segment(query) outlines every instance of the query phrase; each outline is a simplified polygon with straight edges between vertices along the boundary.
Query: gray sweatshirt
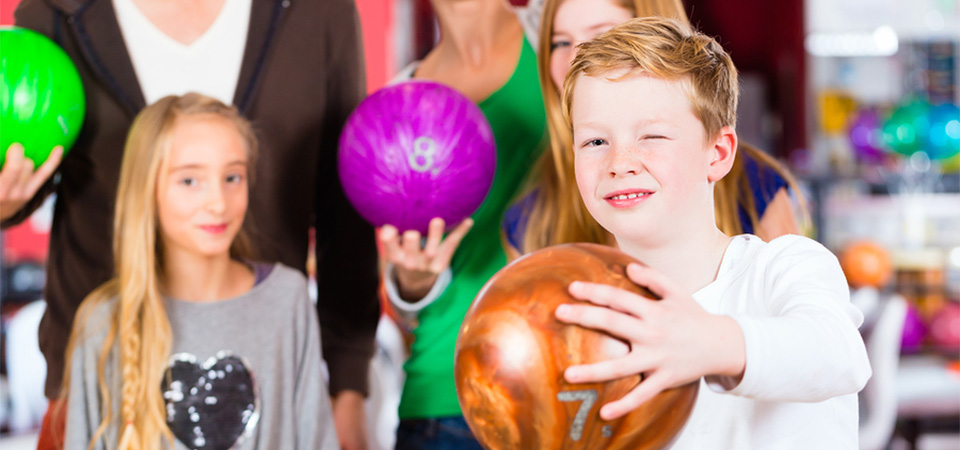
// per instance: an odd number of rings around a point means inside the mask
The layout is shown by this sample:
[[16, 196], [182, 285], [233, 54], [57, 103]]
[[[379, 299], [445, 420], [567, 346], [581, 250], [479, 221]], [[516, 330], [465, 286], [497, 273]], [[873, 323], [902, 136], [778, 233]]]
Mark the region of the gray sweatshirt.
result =
[[[338, 444], [321, 363], [321, 345], [316, 311], [308, 296], [306, 280], [300, 272], [279, 264], [272, 267], [256, 267], [264, 277], [245, 295], [216, 302], [199, 303], [164, 299], [173, 334], [172, 355], [161, 388], [165, 402], [167, 422], [176, 439], [176, 449], [337, 449]], [[114, 298], [92, 313], [86, 323], [87, 338], [73, 351], [67, 415], [66, 449], [86, 449], [102, 418], [97, 375], [97, 362], [110, 320], [118, 304]], [[115, 346], [106, 364], [106, 379], [111, 392], [115, 420], [95, 448], [114, 449], [117, 443], [120, 383]]]

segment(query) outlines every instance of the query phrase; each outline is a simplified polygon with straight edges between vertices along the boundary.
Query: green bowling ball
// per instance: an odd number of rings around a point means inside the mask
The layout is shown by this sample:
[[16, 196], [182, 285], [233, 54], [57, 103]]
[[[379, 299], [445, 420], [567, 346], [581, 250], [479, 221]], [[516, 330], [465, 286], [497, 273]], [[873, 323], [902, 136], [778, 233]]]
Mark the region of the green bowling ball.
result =
[[929, 103], [921, 100], [917, 100], [901, 105], [893, 111], [883, 126], [883, 134], [885, 143], [889, 148], [902, 155], [909, 156], [918, 151], [925, 150], [924, 146], [930, 131], [929, 111], [931, 107]]
[[0, 168], [5, 163], [7, 151], [11, 144], [18, 142], [23, 145], [25, 155], [38, 167], [45, 161], [54, 147], [60, 145], [67, 151], [75, 141], [82, 125], [85, 111], [84, 89], [79, 75], [69, 56], [53, 41], [36, 32], [18, 27], [0, 27], [0, 75], [2, 82], [0, 89]]

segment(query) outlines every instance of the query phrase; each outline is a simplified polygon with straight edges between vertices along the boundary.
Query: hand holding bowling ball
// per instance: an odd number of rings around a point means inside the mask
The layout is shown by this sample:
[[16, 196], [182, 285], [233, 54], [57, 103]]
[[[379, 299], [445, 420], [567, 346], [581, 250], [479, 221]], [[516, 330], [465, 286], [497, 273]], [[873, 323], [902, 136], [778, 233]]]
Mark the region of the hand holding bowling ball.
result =
[[64, 153], [74, 142], [82, 125], [85, 109], [85, 101], [81, 79], [69, 56], [55, 43], [39, 33], [19, 27], [0, 27], [0, 102], [0, 197], [0, 219], [6, 219], [12, 216], [26, 204], [55, 171]]
[[440, 274], [449, 267], [450, 260], [462, 240], [473, 224], [472, 219], [467, 218], [444, 239], [445, 221], [441, 218], [434, 218], [430, 223], [425, 245], [421, 249], [421, 234], [415, 230], [408, 230], [400, 234], [397, 228], [391, 225], [384, 225], [379, 231], [379, 238], [383, 246], [383, 258], [394, 265], [396, 272], [396, 280], [400, 295], [403, 299], [418, 300], [427, 295]]
[[612, 248], [593, 244], [568, 244], [547, 248], [521, 257], [493, 276], [480, 293], [468, 312], [461, 327], [455, 354], [455, 373], [458, 397], [464, 416], [478, 440], [486, 449], [622, 449], [639, 450], [664, 448], [673, 440], [691, 413], [700, 381], [660, 392], [628, 414], [610, 421], [600, 418], [600, 406], [621, 397], [645, 382], [637, 372], [625, 374], [611, 381], [573, 384], [564, 379], [563, 370], [573, 365], [606, 361], [626, 355], [631, 350], [624, 342], [603, 332], [562, 323], [554, 318], [554, 311], [559, 305], [580, 303], [568, 293], [571, 281], [586, 280], [612, 286], [650, 300], [654, 295], [627, 278], [626, 268], [634, 259]]
[[41, 166], [55, 148], [69, 150], [80, 132], [85, 112], [85, 100], [83, 87], [80, 76], [68, 55], [56, 43], [39, 33], [21, 27], [0, 27], [0, 92], [0, 130], [0, 166], [4, 165], [7, 149], [13, 149], [11, 144], [19, 143], [20, 154], [33, 161], [34, 166]]
[[738, 323], [729, 316], [709, 313], [688, 293], [657, 270], [635, 263], [628, 266], [626, 272], [628, 279], [639, 286], [645, 286], [661, 300], [657, 301], [622, 288], [591, 282], [571, 283], [570, 292], [574, 298], [592, 303], [564, 305], [557, 308], [557, 316], [560, 321], [608, 333], [627, 342], [631, 352], [620, 357], [592, 364], [568, 368], [565, 373], [567, 381], [575, 383], [608, 381], [630, 374], [644, 373], [644, 381], [620, 400], [604, 405], [599, 414], [606, 419], [616, 418], [636, 409], [666, 389], [692, 382], [709, 375], [723, 377], [722, 385], [736, 385], [743, 376], [746, 362], [744, 339]]
[[25, 157], [22, 145], [18, 143], [11, 145], [6, 153], [6, 160], [0, 172], [0, 220], [6, 220], [26, 205], [46, 181], [53, 175], [60, 163], [63, 153], [62, 147], [56, 147], [40, 167], [34, 170], [35, 164], [32, 160]]

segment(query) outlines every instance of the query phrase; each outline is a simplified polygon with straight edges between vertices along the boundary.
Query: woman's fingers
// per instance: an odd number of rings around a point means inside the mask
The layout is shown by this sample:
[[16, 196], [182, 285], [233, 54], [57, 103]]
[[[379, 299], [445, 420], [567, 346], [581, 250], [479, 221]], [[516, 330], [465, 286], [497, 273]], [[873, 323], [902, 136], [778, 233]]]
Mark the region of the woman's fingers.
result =
[[32, 175], [26, 185], [27, 196], [32, 197], [47, 180], [54, 174], [62, 159], [63, 155], [63, 146], [56, 146], [51, 152], [46, 160]]
[[431, 268], [434, 272], [438, 273], [444, 270], [448, 267], [453, 255], [464, 237], [470, 229], [474, 222], [470, 217], [463, 221], [446, 237], [440, 245], [436, 254], [431, 262]]
[[436, 255], [443, 239], [443, 235], [445, 228], [445, 222], [441, 217], [436, 217], [431, 220], [428, 226], [428, 233], [425, 246], [423, 250], [424, 256], [428, 259], [434, 258]]

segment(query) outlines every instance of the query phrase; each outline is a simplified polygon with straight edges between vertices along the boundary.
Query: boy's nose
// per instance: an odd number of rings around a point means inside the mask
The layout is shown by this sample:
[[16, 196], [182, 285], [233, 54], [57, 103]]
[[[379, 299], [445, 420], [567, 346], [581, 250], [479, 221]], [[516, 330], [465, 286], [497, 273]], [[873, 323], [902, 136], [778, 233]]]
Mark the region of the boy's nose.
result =
[[642, 164], [639, 159], [636, 150], [622, 145], [615, 145], [609, 154], [609, 159], [608, 164], [610, 176], [614, 178], [620, 176], [637, 175], [642, 169]]

